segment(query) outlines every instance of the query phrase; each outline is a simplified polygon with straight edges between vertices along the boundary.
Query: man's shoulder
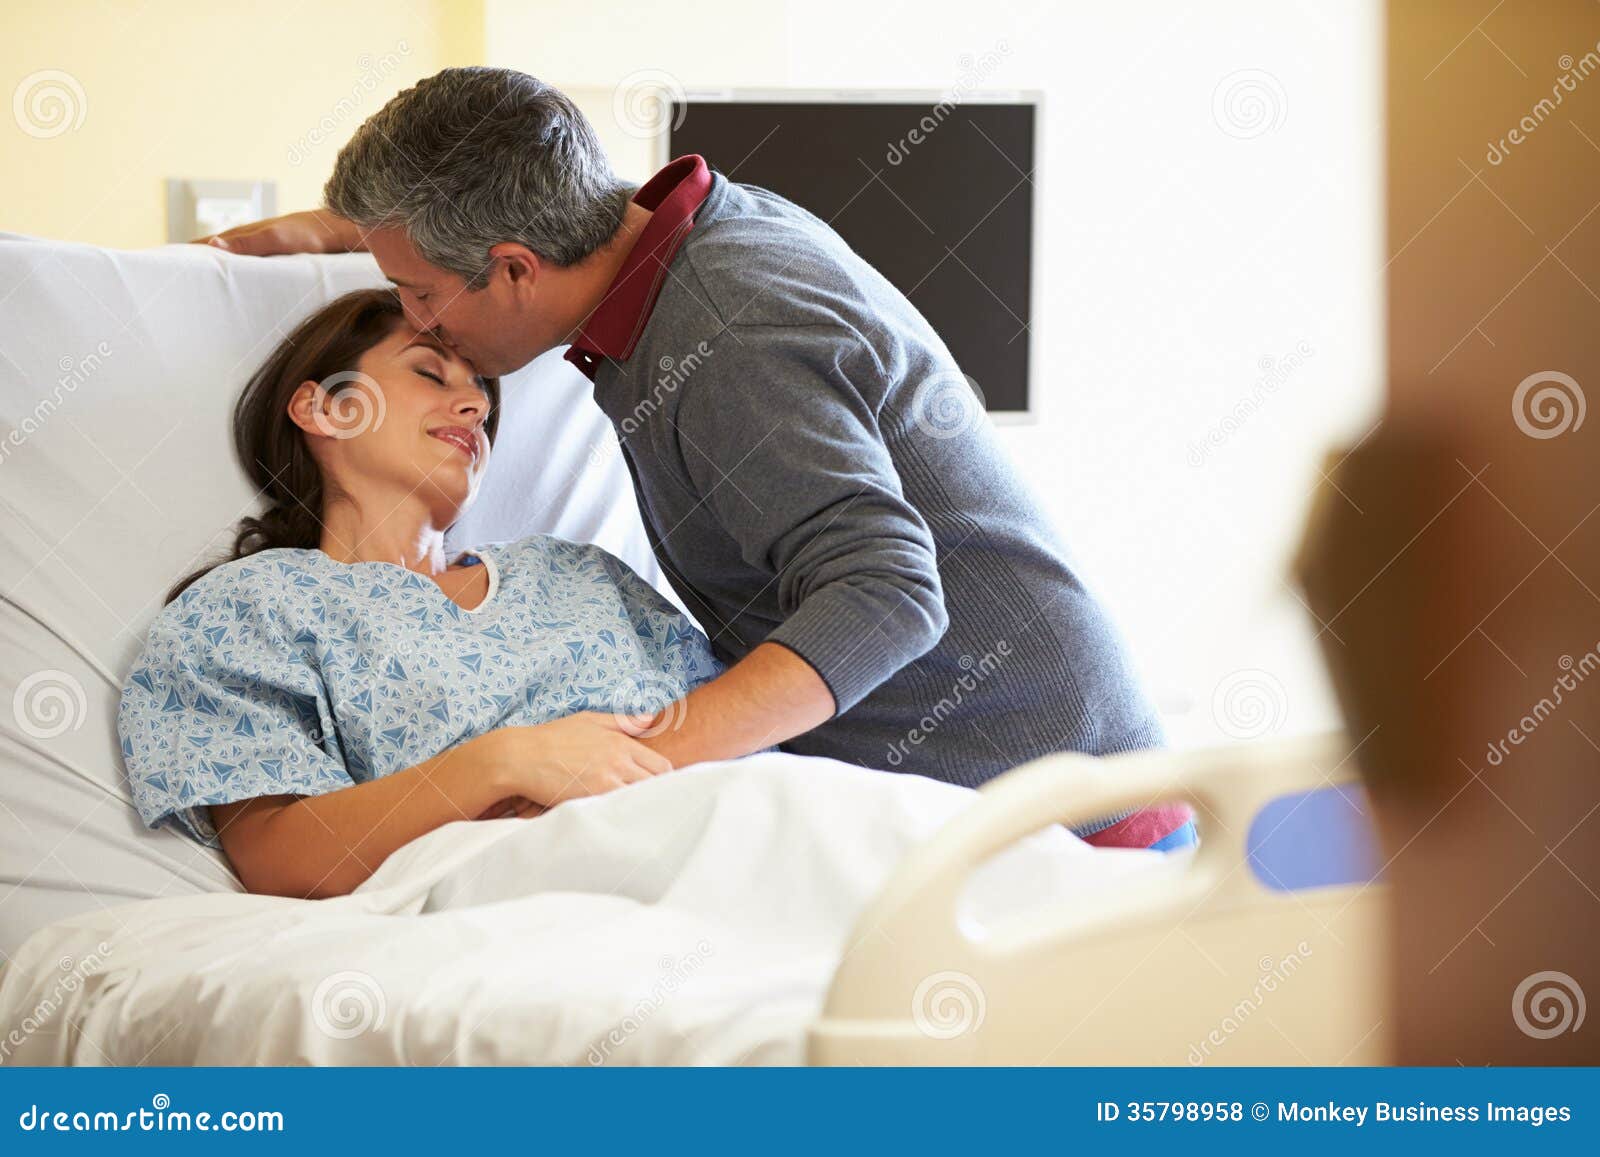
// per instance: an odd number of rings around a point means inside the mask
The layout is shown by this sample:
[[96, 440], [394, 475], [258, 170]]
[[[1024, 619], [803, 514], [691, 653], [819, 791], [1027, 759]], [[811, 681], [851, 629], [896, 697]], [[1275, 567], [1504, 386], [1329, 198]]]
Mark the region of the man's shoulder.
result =
[[795, 203], [763, 188], [728, 182], [714, 213], [694, 225], [682, 247], [683, 259], [709, 306], [725, 325], [853, 324], [858, 315], [886, 293], [898, 295], [881, 275], [855, 253], [828, 224]]

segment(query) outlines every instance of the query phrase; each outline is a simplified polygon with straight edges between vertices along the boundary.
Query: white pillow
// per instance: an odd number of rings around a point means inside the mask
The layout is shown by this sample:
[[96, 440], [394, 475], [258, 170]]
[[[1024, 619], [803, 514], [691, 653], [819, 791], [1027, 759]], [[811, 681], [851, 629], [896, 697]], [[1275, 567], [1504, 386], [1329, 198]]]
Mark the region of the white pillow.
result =
[[[345, 291], [383, 283], [367, 255], [253, 259], [193, 245], [125, 252], [0, 234], [0, 662], [0, 952], [8, 955], [36, 928], [75, 911], [140, 898], [239, 888], [223, 857], [167, 830], [146, 831], [129, 804], [114, 726], [120, 687], [170, 584], [232, 541], [227, 528], [255, 506], [253, 492], [233, 457], [229, 422], [234, 401], [250, 375], [300, 318]], [[553, 353], [505, 380], [501, 432], [478, 506], [451, 533], [456, 545], [511, 539], [539, 531], [600, 543], [662, 587], [613, 433], [579, 372]]]

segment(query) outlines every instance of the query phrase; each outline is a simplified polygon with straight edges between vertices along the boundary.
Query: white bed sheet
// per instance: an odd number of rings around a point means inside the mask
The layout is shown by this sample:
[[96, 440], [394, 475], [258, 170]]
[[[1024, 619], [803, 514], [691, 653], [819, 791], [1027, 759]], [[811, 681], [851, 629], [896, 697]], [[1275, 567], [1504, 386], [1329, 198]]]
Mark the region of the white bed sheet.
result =
[[[802, 1064], [805, 1030], [817, 1013], [856, 916], [909, 848], [973, 802], [977, 793], [918, 777], [869, 771], [833, 761], [770, 752], [738, 761], [701, 764], [609, 794], [565, 804], [539, 819], [452, 823], [404, 847], [351, 896], [317, 902], [238, 894], [173, 897], [81, 913], [35, 933], [0, 976], [0, 1061], [16, 1064]], [[981, 868], [969, 890], [969, 918], [980, 924], [1082, 896], [1162, 864], [1159, 853], [1093, 850], [1058, 827], [1016, 845]]]

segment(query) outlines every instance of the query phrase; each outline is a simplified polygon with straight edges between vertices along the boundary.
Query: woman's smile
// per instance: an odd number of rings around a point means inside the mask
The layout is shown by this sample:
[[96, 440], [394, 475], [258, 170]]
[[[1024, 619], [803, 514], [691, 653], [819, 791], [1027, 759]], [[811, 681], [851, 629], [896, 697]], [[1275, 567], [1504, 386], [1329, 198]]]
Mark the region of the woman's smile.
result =
[[428, 431], [429, 435], [454, 446], [466, 455], [474, 465], [482, 454], [479, 437], [475, 431], [461, 426], [443, 426]]

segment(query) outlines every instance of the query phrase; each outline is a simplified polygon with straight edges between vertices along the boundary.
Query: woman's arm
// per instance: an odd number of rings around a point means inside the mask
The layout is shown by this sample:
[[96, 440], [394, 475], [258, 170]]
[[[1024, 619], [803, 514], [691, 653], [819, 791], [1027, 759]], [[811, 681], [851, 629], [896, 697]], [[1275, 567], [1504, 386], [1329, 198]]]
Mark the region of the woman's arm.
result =
[[470, 750], [471, 741], [404, 770], [367, 782], [316, 796], [273, 795], [211, 807], [210, 814], [226, 855], [250, 892], [317, 899], [346, 894], [366, 879], [387, 856], [408, 842], [450, 821], [476, 817], [508, 794]]
[[313, 796], [274, 795], [211, 807], [211, 817], [232, 867], [250, 892], [315, 899], [347, 894], [366, 880], [389, 855], [408, 842], [451, 821], [472, 819], [505, 800], [523, 797], [543, 810], [571, 798], [601, 793], [670, 769], [671, 763], [626, 734], [622, 722], [607, 714], [582, 713], [536, 727], [510, 727], [487, 733], [404, 770], [371, 781]]

